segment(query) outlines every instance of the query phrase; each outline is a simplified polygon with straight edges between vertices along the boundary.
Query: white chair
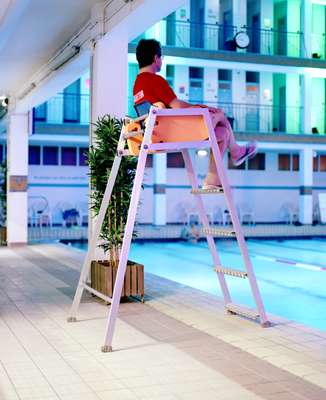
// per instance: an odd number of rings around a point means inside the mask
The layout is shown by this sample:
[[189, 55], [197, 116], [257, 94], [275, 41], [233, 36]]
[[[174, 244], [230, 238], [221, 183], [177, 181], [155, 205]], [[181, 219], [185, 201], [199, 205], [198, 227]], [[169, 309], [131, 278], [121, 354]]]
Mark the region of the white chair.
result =
[[253, 208], [247, 203], [241, 203], [237, 205], [237, 209], [239, 218], [241, 224], [243, 224], [245, 223], [254, 225], [255, 223], [255, 216]]
[[30, 226], [36, 226], [40, 227], [47, 226], [52, 226], [52, 219], [49, 207], [48, 200], [43, 196], [32, 196], [29, 198], [28, 217]]
[[78, 219], [80, 227], [81, 226], [83, 226], [83, 224], [88, 225], [89, 206], [87, 202], [81, 202], [77, 205], [76, 209], [77, 208], [79, 215], [79, 219]]
[[298, 209], [292, 203], [288, 202], [282, 205], [280, 211], [282, 221], [286, 222], [284, 223], [292, 224], [296, 221], [298, 221]]

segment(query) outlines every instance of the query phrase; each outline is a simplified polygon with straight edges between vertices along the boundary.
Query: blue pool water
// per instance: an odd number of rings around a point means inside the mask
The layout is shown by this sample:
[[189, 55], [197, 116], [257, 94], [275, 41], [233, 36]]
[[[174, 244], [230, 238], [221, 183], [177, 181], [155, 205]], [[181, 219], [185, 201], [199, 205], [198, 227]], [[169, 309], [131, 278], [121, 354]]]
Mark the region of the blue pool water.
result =
[[[267, 240], [248, 240], [247, 244], [267, 312], [287, 318], [326, 331], [326, 240], [317, 239], [309, 240], [287, 240], [283, 241]], [[211, 257], [206, 242], [200, 242], [195, 244], [182, 242], [150, 242], [140, 243], [136, 242], [132, 244], [130, 259], [145, 265], [145, 271], [149, 272], [221, 297], [221, 293], [216, 275], [213, 271]], [[225, 240], [217, 242], [217, 246], [223, 265], [237, 269], [244, 269], [236, 241]], [[248, 281], [239, 278], [227, 277], [231, 294], [233, 301], [250, 306], [254, 306]]]

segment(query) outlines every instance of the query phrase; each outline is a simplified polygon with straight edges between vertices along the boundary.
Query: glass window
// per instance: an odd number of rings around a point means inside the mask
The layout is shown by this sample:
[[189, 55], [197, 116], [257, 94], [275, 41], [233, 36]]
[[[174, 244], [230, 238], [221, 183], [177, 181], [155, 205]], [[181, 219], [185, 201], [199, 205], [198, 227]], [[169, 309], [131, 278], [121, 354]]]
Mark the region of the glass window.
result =
[[46, 121], [47, 107], [47, 103], [44, 103], [39, 106], [34, 108], [34, 117], [35, 121]]
[[66, 88], [64, 90], [64, 122], [73, 122], [78, 123], [80, 120], [80, 102], [81, 98], [80, 93], [80, 80], [77, 80]]
[[43, 165], [58, 165], [58, 147], [50, 146], [44, 146], [43, 149]]
[[246, 82], [251, 83], [259, 83], [259, 72], [250, 71], [246, 71]]
[[3, 145], [0, 145], [0, 163], [4, 162], [3, 161]]
[[151, 154], [149, 154], [146, 159], [146, 168], [152, 168], [153, 166], [153, 158]]
[[299, 171], [299, 161], [300, 163], [299, 155], [297, 154], [293, 154], [292, 157], [292, 170], [295, 171]]
[[279, 154], [278, 157], [278, 169], [281, 171], [290, 171], [290, 155], [288, 154]]
[[223, 69], [219, 69], [218, 72], [218, 80], [221, 81], [232, 81], [232, 71], [230, 70]]
[[246, 164], [245, 162], [238, 166], [235, 166], [232, 161], [229, 152], [228, 155], [228, 169], [232, 169], [243, 170], [245, 169]]
[[319, 158], [319, 171], [324, 172], [326, 171], [326, 155], [320, 155]]
[[257, 153], [254, 157], [248, 160], [248, 169], [251, 170], [265, 170], [265, 153]]
[[40, 165], [41, 161], [41, 151], [40, 146], [29, 146], [29, 165]]
[[203, 68], [195, 67], [190, 67], [189, 70], [189, 77], [192, 78], [199, 79], [203, 79]]
[[167, 156], [167, 167], [170, 168], [184, 168], [184, 161], [181, 153], [168, 153]]
[[62, 147], [61, 150], [61, 165], [65, 165], [74, 166], [77, 164], [76, 148], [74, 147]]
[[86, 148], [79, 148], [79, 165], [81, 166], [85, 166], [89, 165], [87, 163], [87, 158], [88, 150], [90, 149]]
[[318, 157], [317, 155], [313, 157], [313, 171], [318, 171]]

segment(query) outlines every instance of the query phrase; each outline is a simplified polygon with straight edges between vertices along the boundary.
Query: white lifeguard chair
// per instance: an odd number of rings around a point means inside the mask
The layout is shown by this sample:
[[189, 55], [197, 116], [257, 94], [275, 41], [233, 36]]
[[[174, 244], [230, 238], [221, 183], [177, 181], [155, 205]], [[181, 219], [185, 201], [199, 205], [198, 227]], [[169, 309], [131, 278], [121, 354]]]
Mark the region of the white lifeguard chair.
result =
[[[187, 172], [192, 188], [191, 192], [195, 197], [202, 225], [212, 257], [214, 267], [222, 290], [226, 311], [231, 314], [237, 314], [249, 318], [259, 320], [263, 327], [270, 326], [265, 311], [241, 227], [233, 200], [225, 169], [212, 124], [208, 109], [204, 108], [170, 109], [163, 109], [152, 106], [148, 115], [133, 120], [128, 119], [123, 125], [118, 144], [117, 151], [98, 215], [83, 266], [68, 321], [76, 321], [76, 316], [84, 289], [111, 303], [107, 322], [104, 343], [101, 349], [104, 353], [112, 351], [112, 342], [128, 258], [137, 209], [139, 201], [146, 160], [148, 153], [176, 151], [182, 152]], [[98, 241], [101, 229], [122, 158], [126, 156], [138, 156], [138, 162], [132, 192], [116, 279], [112, 298], [106, 296], [90, 287], [87, 282], [91, 264]], [[210, 190], [205, 190], [198, 187], [196, 176], [188, 150], [192, 148], [206, 148], [211, 148], [222, 185], [222, 189]], [[211, 228], [209, 223], [201, 196], [206, 194], [225, 195], [225, 199], [232, 221], [232, 226], [227, 228]], [[244, 263], [245, 270], [238, 270], [232, 267], [222, 266], [213, 236], [236, 237]], [[248, 279], [257, 309], [252, 309], [233, 303], [225, 279], [225, 275]], [[146, 119], [145, 130], [141, 129], [141, 122]]]

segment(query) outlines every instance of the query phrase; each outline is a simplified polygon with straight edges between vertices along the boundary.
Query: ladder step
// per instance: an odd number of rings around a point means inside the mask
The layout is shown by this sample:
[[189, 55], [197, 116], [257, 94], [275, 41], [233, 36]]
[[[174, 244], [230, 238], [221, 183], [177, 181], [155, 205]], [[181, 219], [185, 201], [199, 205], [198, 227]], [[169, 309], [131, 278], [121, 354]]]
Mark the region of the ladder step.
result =
[[236, 237], [236, 235], [235, 231], [229, 229], [213, 228], [203, 228], [203, 233], [210, 235], [216, 236], [231, 237]]
[[94, 289], [88, 285], [87, 284], [83, 284], [83, 288], [93, 294], [105, 301], [109, 303], [113, 302], [112, 301], [112, 298], [109, 297], [98, 291]]
[[237, 277], [242, 278], [247, 278], [248, 274], [246, 271], [236, 270], [237, 269], [228, 268], [221, 266], [216, 266], [214, 269], [215, 271], [219, 273], [223, 273], [223, 274]]
[[245, 306], [239, 305], [233, 303], [229, 303], [225, 305], [226, 310], [230, 313], [240, 315], [251, 319], [255, 319], [259, 318], [259, 314], [256, 310]]
[[211, 189], [204, 189], [200, 188], [194, 189], [191, 190], [191, 194], [219, 194], [224, 193], [224, 191], [222, 187], [217, 187], [219, 188]]
[[138, 136], [144, 134], [144, 131], [142, 130], [138, 131], [135, 131], [124, 133], [124, 139], [126, 139]]

